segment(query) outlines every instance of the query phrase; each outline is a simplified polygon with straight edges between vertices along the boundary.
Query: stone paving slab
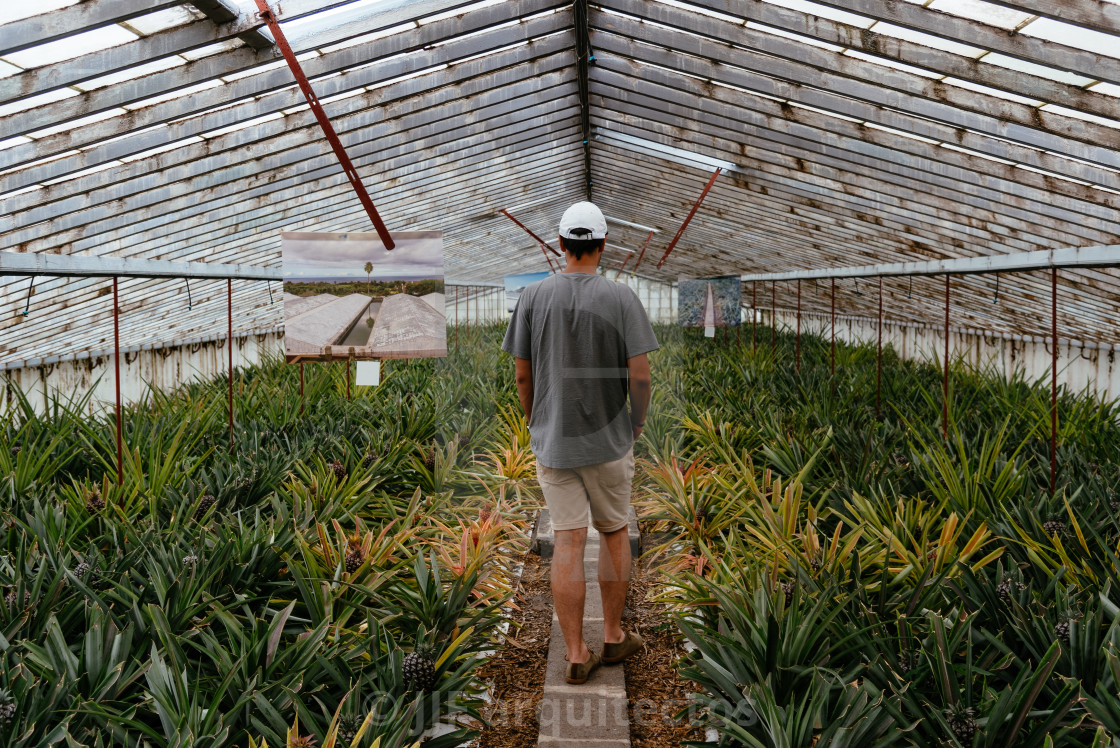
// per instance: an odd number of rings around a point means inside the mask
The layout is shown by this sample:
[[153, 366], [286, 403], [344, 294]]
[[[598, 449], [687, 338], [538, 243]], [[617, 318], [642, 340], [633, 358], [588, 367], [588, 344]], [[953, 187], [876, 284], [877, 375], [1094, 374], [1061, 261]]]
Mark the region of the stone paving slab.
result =
[[[554, 612], [548, 656], [545, 686], [540, 705], [540, 730], [538, 746], [558, 748], [630, 748], [629, 721], [623, 664], [601, 666], [584, 685], [572, 685], [565, 682], [566, 649], [557, 617]], [[587, 583], [584, 623], [584, 637], [589, 648], [601, 654], [603, 642], [603, 610], [597, 575], [600, 536], [593, 528], [589, 528], [584, 563], [585, 578]]]
[[[532, 537], [530, 550], [544, 558], [551, 558], [554, 550], [554, 532], [551, 525], [549, 511], [545, 509], [539, 513], [537, 522]], [[641, 553], [641, 538], [635, 510], [632, 505], [629, 509], [628, 535], [633, 559], [639, 557]], [[594, 532], [593, 528], [589, 528], [589, 532]]]

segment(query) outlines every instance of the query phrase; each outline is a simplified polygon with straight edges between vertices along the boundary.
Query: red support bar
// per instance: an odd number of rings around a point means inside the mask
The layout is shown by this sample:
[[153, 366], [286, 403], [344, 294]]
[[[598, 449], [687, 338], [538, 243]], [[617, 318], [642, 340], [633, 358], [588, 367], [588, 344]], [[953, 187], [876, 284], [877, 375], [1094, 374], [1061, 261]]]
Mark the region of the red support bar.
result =
[[275, 15], [269, 7], [267, 0], [255, 0], [260, 13], [260, 18], [265, 21], [307, 101], [354, 190], [372, 222], [378, 235], [387, 250], [392, 250], [396, 245], [378, 213], [346, 151], [334, 130], [287, 40]]
[[123, 485], [123, 465], [121, 393], [120, 357], [119, 334], [119, 306], [118, 277], [113, 277], [113, 305], [115, 378], [116, 400], [115, 412], [116, 428], [117, 467], [117, 480], [118, 486]]
[[1058, 268], [1051, 268], [1052, 299], [1051, 310], [1051, 344], [1052, 352], [1051, 391], [1051, 423], [1050, 458], [1050, 486], [1051, 496], [1056, 492], [1058, 422], [1057, 401], [1058, 336], [1057, 307], [1057, 292]]
[[625, 267], [629, 260], [633, 255], [631, 253], [626, 255], [619, 267], [617, 271], [615, 280], [617, 281], [622, 271]]
[[945, 337], [943, 371], [943, 435], [947, 442], [949, 431], [949, 360], [950, 332], [949, 328], [950, 314], [951, 276], [947, 274], [945, 280], [945, 320], [944, 329]]
[[797, 321], [796, 344], [796, 370], [800, 373], [801, 367], [801, 280], [797, 279]]
[[710, 177], [702, 192], [690, 211], [662, 257], [657, 264], [658, 270], [662, 267], [680, 239], [695, 214], [713, 185], [716, 179], [721, 172], [723, 168], [717, 168]]
[[647, 238], [641, 250], [637, 261], [631, 273], [631, 275], [636, 272], [642, 261], [647, 248], [652, 238], [654, 232], [651, 230], [647, 236]]
[[752, 351], [757, 349], [757, 281], [752, 281]]
[[514, 217], [507, 211], [502, 208], [499, 212], [507, 217], [528, 234], [541, 245], [548, 248], [551, 251], [558, 257], [562, 256], [562, 254], [545, 241], [538, 236], [527, 227]]
[[234, 454], [233, 423], [233, 358], [232, 313], [232, 279], [227, 278], [227, 300], [228, 322], [228, 335], [227, 340], [229, 372], [228, 395], [229, 426], [230, 446], [230, 453]]
[[830, 361], [831, 375], [835, 377], [835, 351], [836, 347], [835, 340], [835, 278], [831, 279], [831, 319], [830, 323], [831, 333]]
[[878, 333], [877, 356], [876, 408], [876, 420], [879, 420], [881, 416], [881, 390], [882, 368], [882, 343], [883, 321], [883, 280], [881, 275], [878, 279], [878, 289], [879, 293], [878, 304]]
[[772, 350], [776, 350], [776, 282], [772, 281], [772, 316], [771, 320], [772, 336]]

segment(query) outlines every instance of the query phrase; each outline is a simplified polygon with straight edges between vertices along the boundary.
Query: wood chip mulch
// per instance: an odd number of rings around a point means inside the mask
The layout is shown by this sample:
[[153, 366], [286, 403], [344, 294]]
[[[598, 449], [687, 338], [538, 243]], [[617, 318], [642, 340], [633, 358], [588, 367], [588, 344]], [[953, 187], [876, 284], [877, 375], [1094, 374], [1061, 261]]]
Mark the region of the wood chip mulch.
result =
[[513, 614], [509, 637], [498, 651], [478, 670], [478, 677], [489, 684], [494, 700], [484, 714], [490, 725], [481, 727], [479, 738], [472, 744], [473, 748], [536, 748], [539, 734], [538, 706], [543, 693], [553, 611], [547, 562], [534, 554], [526, 554], [519, 588], [515, 600], [520, 609]]
[[641, 562], [635, 562], [623, 618], [623, 628], [637, 631], [647, 643], [641, 652], [625, 661], [625, 674], [630, 716], [630, 736], [632, 748], [675, 748], [688, 740], [699, 741], [704, 739], [703, 730], [672, 719], [687, 703], [692, 684], [681, 679], [677, 670], [677, 662], [685, 654], [678, 629], [662, 607], [645, 601], [651, 587], [655, 585], [656, 570], [647, 570]]

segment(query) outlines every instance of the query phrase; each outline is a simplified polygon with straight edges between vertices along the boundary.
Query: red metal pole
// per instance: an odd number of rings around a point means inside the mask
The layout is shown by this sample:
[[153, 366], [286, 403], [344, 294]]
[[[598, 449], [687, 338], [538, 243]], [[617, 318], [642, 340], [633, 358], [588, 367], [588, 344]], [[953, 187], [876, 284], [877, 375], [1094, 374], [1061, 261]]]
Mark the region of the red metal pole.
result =
[[654, 232], [651, 229], [639, 254], [637, 262], [631, 272], [631, 277], [636, 272], [643, 258], [647, 248], [652, 238]]
[[796, 369], [800, 373], [801, 365], [801, 280], [797, 279], [797, 322], [796, 345]]
[[772, 335], [772, 349], [776, 349], [776, 282], [772, 281], [772, 317], [771, 321]]
[[752, 351], [757, 349], [757, 281], [752, 281]]
[[275, 15], [271, 10], [266, 0], [256, 0], [261, 19], [265, 21], [307, 101], [352, 186], [386, 249], [391, 250], [395, 247], [395, 243], [378, 213], [361, 180], [311, 86], [287, 40]]
[[702, 192], [690, 211], [662, 257], [657, 264], [657, 269], [661, 268], [676, 245], [695, 214], [713, 185], [716, 179], [723, 169], [717, 168], [710, 177]]
[[507, 217], [528, 234], [541, 245], [548, 248], [554, 254], [559, 257], [563, 255], [544, 240], [538, 236], [522, 223], [511, 215], [508, 211], [502, 208], [499, 212]]
[[116, 422], [117, 475], [118, 486], [123, 485], [123, 465], [121, 391], [119, 330], [119, 306], [118, 277], [113, 277], [113, 291], [114, 303], [113, 307], [114, 329], [115, 388], [116, 392], [115, 418]]
[[831, 278], [831, 293], [830, 297], [831, 309], [831, 320], [830, 324], [831, 330], [831, 338], [830, 359], [831, 375], [835, 376], [835, 284], [835, 278]]
[[878, 307], [878, 333], [877, 358], [876, 420], [879, 420], [881, 416], [881, 396], [882, 362], [882, 342], [883, 320], [883, 280], [881, 275], [878, 279], [879, 292]]
[[230, 453], [234, 454], [233, 425], [233, 347], [232, 324], [232, 279], [227, 278], [227, 291], [228, 335], [227, 339], [229, 371], [228, 394], [229, 431], [230, 441]]
[[951, 276], [947, 274], [945, 278], [945, 337], [943, 371], [943, 430], [944, 438], [948, 441], [949, 425], [949, 357], [950, 335], [949, 325], [950, 317]]
[[1056, 490], [1058, 421], [1057, 404], [1058, 335], [1057, 308], [1057, 292], [1058, 270], [1055, 266], [1051, 271], [1052, 298], [1051, 319], [1052, 355], [1051, 390], [1051, 433], [1050, 456], [1050, 488], [1052, 496]]

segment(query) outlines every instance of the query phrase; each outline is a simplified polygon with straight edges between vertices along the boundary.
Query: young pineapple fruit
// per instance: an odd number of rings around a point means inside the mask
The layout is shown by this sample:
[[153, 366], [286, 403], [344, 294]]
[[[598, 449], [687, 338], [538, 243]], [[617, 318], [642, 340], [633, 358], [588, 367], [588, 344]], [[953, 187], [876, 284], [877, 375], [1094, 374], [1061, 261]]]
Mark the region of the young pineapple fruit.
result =
[[1054, 630], [1055, 637], [1062, 642], [1068, 643], [1070, 640], [1070, 622], [1067, 620], [1063, 620], [1055, 625]]
[[87, 511], [92, 514], [96, 513], [105, 507], [105, 502], [101, 495], [100, 487], [95, 482], [86, 496], [86, 502], [85, 507]]
[[349, 746], [353, 741], [357, 735], [363, 721], [362, 716], [345, 716], [340, 719], [337, 733], [338, 745], [343, 746]]
[[216, 504], [216, 499], [212, 494], [206, 493], [199, 500], [194, 517], [198, 520], [205, 516], [209, 509]]
[[435, 688], [436, 678], [432, 647], [425, 645], [418, 645], [414, 651], [405, 656], [402, 665], [402, 673], [406, 682], [416, 689], [425, 692], [430, 692]]
[[329, 466], [337, 482], [341, 483], [347, 478], [347, 472], [345, 466], [338, 460], [334, 460]]
[[11, 694], [8, 689], [0, 689], [0, 724], [7, 725], [11, 723], [14, 718], [17, 707]]
[[360, 532], [357, 530], [348, 536], [347, 543], [350, 550], [346, 555], [344, 561], [346, 572], [352, 574], [356, 572], [365, 560], [365, 555], [363, 549], [363, 541]]
[[1051, 520], [1043, 523], [1042, 527], [1047, 536], [1051, 537], [1055, 535], [1064, 535], [1066, 528], [1066, 522], [1059, 520]]
[[945, 710], [946, 719], [951, 730], [959, 742], [965, 746], [971, 746], [978, 727], [975, 718], [976, 710], [970, 707], [964, 707], [960, 704]]
[[425, 452], [424, 463], [425, 467], [429, 472], [434, 471], [436, 464], [436, 450], [434, 449]]

